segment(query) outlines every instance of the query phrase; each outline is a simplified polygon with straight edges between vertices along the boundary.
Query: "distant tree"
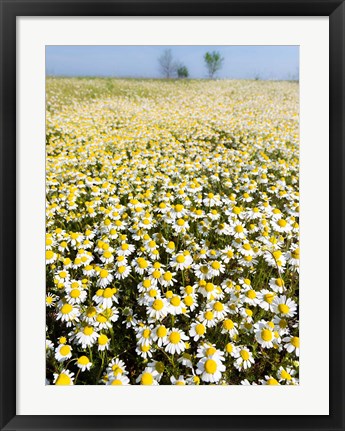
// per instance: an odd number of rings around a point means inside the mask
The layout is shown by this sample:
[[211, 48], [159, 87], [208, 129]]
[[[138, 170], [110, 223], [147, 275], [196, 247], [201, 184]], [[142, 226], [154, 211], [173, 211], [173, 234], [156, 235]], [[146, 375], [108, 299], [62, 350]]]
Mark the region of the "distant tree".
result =
[[173, 59], [172, 53], [170, 49], [166, 49], [163, 53], [158, 59], [161, 74], [166, 78], [168, 79], [172, 77], [176, 72], [177, 67]]
[[178, 78], [188, 78], [189, 74], [188, 68], [187, 67], [183, 65], [179, 65], [177, 69], [177, 74]]
[[223, 64], [224, 59], [219, 52], [214, 51], [212, 52], [208, 52], [204, 55], [204, 59], [208, 73], [209, 78], [213, 79], [217, 71], [220, 70]]

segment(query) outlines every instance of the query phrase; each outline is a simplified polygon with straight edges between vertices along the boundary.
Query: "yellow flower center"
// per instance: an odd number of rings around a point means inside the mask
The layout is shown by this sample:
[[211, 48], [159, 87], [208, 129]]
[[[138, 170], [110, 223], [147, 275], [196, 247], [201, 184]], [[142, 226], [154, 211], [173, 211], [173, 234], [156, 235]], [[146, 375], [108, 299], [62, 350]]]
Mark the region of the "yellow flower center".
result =
[[126, 267], [122, 265], [123, 266], [119, 266], [117, 270], [118, 272], [118, 273], [122, 274], [126, 271]]
[[217, 362], [212, 359], [208, 359], [205, 363], [204, 367], [206, 372], [209, 374], [214, 374], [217, 370]]
[[249, 358], [250, 357], [249, 352], [245, 350], [241, 350], [240, 353], [241, 356], [244, 361], [247, 361]]
[[106, 345], [108, 342], [108, 338], [105, 334], [101, 334], [98, 339], [98, 344], [101, 345]]
[[204, 334], [206, 329], [204, 325], [200, 323], [201, 324], [197, 324], [195, 328], [195, 330], [198, 335], [202, 335]]
[[189, 285], [185, 287], [185, 290], [186, 294], [190, 295], [191, 294], [193, 293], [193, 287]]
[[145, 279], [144, 281], [143, 279], [142, 285], [143, 283], [143, 288], [144, 286], [147, 290], [150, 286], [151, 288], [151, 280], [147, 279]]
[[82, 356], [78, 358], [78, 364], [83, 365], [87, 365], [89, 363], [89, 359], [85, 356]]
[[102, 278], [107, 278], [108, 276], [108, 271], [104, 269], [102, 271], [101, 269], [100, 276]]
[[62, 356], [66, 356], [70, 353], [71, 349], [71, 347], [69, 346], [62, 346], [60, 349], [60, 353]]
[[158, 299], [156, 299], [153, 303], [153, 308], [157, 311], [161, 310], [164, 306], [164, 304], [162, 300]]
[[178, 296], [174, 296], [171, 300], [171, 305], [172, 305], [176, 307], [180, 305], [181, 301], [179, 297]]
[[234, 323], [231, 319], [227, 319], [223, 321], [223, 325], [224, 329], [229, 330], [233, 329], [234, 327]]
[[143, 338], [148, 339], [150, 336], [151, 331], [149, 329], [145, 329], [143, 332]]
[[103, 314], [99, 314], [96, 319], [97, 321], [97, 322], [101, 323], [105, 323], [107, 320], [107, 319]]
[[176, 261], [179, 263], [184, 263], [185, 261], [185, 257], [183, 255], [179, 255], [176, 257]]
[[54, 252], [50, 250], [49, 249], [46, 253], [46, 259], [49, 260], [53, 258], [54, 254]]
[[253, 290], [249, 290], [246, 294], [246, 295], [249, 299], [253, 299], [256, 298], [256, 292]]
[[210, 320], [209, 321], [213, 319], [214, 316], [213, 313], [214, 312], [208, 311], [204, 314], [206, 320]]
[[217, 261], [213, 261], [211, 265], [214, 270], [219, 270], [220, 268], [220, 263]]
[[232, 353], [233, 349], [233, 345], [230, 343], [229, 342], [226, 346], [226, 349], [227, 353]]
[[285, 304], [279, 304], [278, 307], [279, 311], [284, 314], [285, 314], [289, 313], [290, 309], [289, 306], [288, 306]]
[[205, 287], [206, 292], [210, 293], [211, 292], [214, 290], [214, 286], [213, 283], [207, 283]]
[[172, 279], [172, 273], [168, 271], [169, 272], [167, 272], [163, 275], [163, 279], [166, 281], [171, 281]]
[[165, 326], [160, 326], [159, 328], [158, 326], [157, 332], [157, 336], [160, 338], [162, 338], [166, 336], [167, 334], [167, 330]]
[[211, 356], [215, 354], [216, 352], [216, 348], [212, 346], [210, 348], [209, 346], [206, 350], [206, 356]]
[[88, 318], [90, 318], [94, 317], [96, 313], [96, 309], [94, 307], [90, 307], [87, 311], [86, 314]]
[[56, 382], [56, 385], [70, 385], [71, 381], [71, 379], [67, 374], [63, 373], [61, 374], [60, 374]]
[[156, 271], [153, 271], [152, 275], [155, 279], [159, 279], [161, 276], [161, 272], [158, 270], [154, 270]]
[[261, 332], [261, 336], [263, 340], [267, 342], [272, 340], [273, 336], [272, 332], [271, 331], [267, 329], [263, 329]]
[[174, 250], [175, 249], [175, 245], [174, 242], [170, 241], [167, 245], [167, 246], [170, 250]]
[[144, 385], [152, 385], [154, 380], [152, 374], [146, 372], [145, 374], [144, 372], [141, 378], [141, 384]]
[[283, 370], [281, 373], [281, 377], [286, 380], [291, 380], [292, 377], [291, 376], [287, 371]]
[[73, 298], [77, 298], [79, 297], [81, 293], [79, 289], [74, 289], [70, 292], [70, 296]]
[[169, 339], [172, 344], [178, 344], [180, 342], [181, 338], [181, 336], [179, 332], [174, 331], [169, 335]]
[[279, 385], [278, 381], [277, 380], [273, 378], [269, 378], [267, 381], [267, 385]]
[[299, 337], [292, 337], [291, 341], [290, 341], [292, 345], [296, 348], [299, 348], [300, 346], [300, 344]]
[[137, 261], [138, 264], [141, 269], [146, 269], [148, 265], [148, 262], [143, 258], [139, 258]]
[[183, 301], [184, 301], [185, 305], [190, 306], [194, 303], [193, 297], [191, 296], [186, 296]]
[[61, 309], [61, 313], [65, 315], [69, 314], [73, 309], [72, 305], [68, 304], [64, 304]]
[[214, 310], [218, 312], [223, 311], [224, 307], [222, 303], [218, 301], [216, 302], [215, 303], [213, 307]]
[[270, 304], [271, 304], [275, 296], [273, 293], [268, 293], [264, 295], [264, 299], [265, 301], [266, 302]]
[[111, 298], [113, 294], [113, 292], [111, 288], [106, 288], [103, 293], [103, 297], [106, 298]]
[[277, 260], [282, 256], [282, 252], [279, 250], [274, 252], [273, 251], [273, 255], [276, 260]]
[[294, 259], [299, 259], [300, 257], [300, 249], [298, 248], [291, 253], [291, 254]]

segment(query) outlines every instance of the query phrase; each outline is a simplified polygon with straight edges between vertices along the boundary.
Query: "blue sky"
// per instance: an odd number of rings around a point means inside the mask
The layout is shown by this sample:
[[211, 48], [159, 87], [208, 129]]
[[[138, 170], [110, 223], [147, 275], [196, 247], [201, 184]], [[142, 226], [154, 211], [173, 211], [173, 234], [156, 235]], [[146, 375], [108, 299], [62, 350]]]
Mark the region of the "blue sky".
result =
[[220, 78], [245, 79], [252, 79], [257, 76], [261, 79], [297, 79], [299, 69], [299, 46], [294, 46], [46, 46], [46, 71], [47, 75], [133, 77], [156, 78], [161, 76], [159, 70], [158, 59], [165, 49], [170, 48], [175, 60], [187, 66], [191, 78], [205, 78], [207, 75], [203, 57], [206, 51], [219, 51], [224, 58], [223, 66], [216, 76]]

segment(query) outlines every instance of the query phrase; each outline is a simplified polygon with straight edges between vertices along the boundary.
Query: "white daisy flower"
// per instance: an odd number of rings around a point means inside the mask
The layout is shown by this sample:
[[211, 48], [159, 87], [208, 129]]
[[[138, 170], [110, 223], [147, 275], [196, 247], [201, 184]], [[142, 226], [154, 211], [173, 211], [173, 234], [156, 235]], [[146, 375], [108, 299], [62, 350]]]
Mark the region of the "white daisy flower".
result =
[[192, 265], [193, 261], [192, 257], [188, 254], [180, 253], [176, 255], [170, 260], [170, 266], [177, 270], [182, 270], [186, 269]]
[[92, 326], [88, 325], [83, 327], [80, 331], [76, 333], [75, 337], [77, 344], [81, 344], [82, 348], [90, 347], [94, 345], [98, 339], [99, 335]]
[[68, 345], [64, 344], [60, 344], [55, 350], [55, 358], [58, 362], [62, 362], [72, 357], [72, 347]]
[[74, 373], [68, 370], [64, 369], [58, 374], [54, 374], [54, 381], [53, 381], [55, 385], [73, 385], [74, 383]]
[[161, 347], [168, 342], [167, 338], [168, 334], [168, 329], [163, 325], [158, 325], [152, 332], [152, 338], [154, 342], [156, 342], [159, 347]]
[[226, 367], [219, 361], [214, 358], [202, 358], [198, 363], [196, 373], [201, 375], [201, 380], [211, 383], [216, 383], [220, 380], [222, 376], [222, 372], [226, 371]]
[[285, 349], [290, 353], [294, 352], [297, 355], [295, 356], [299, 356], [300, 350], [300, 342], [299, 337], [293, 336], [289, 336], [282, 339], [285, 344]]
[[289, 298], [288, 298], [284, 295], [280, 296], [275, 297], [272, 303], [274, 313], [278, 314], [284, 317], [293, 317], [297, 312], [297, 306], [296, 302]]
[[78, 322], [79, 320], [78, 316], [80, 315], [80, 309], [68, 303], [64, 303], [59, 309], [59, 311], [56, 317], [56, 320], [60, 320], [60, 318], [62, 322], [66, 322], [67, 327], [68, 326], [72, 326], [73, 321], [74, 322]]
[[206, 333], [206, 326], [199, 322], [200, 321], [196, 321], [192, 323], [189, 330], [189, 335], [194, 341], [198, 341], [199, 339], [204, 337]]
[[92, 363], [87, 356], [83, 355], [78, 358], [76, 363], [78, 368], [83, 372], [87, 370], [88, 371], [89, 371], [92, 365]]
[[107, 383], [105, 384], [110, 385], [128, 385], [130, 384], [130, 380], [129, 379], [126, 375], [120, 374], [116, 375], [111, 375]]
[[164, 318], [168, 315], [170, 309], [169, 306], [168, 302], [165, 298], [161, 298], [157, 297], [159, 298], [150, 298], [147, 307], [147, 315], [151, 318], [155, 319], [156, 320], [160, 320]]
[[251, 367], [254, 363], [255, 362], [251, 351], [246, 347], [239, 347], [237, 353], [236, 351], [235, 357], [236, 359], [234, 363], [235, 367], [241, 371], [243, 369], [245, 370]]
[[185, 335], [183, 331], [179, 329], [175, 328], [173, 328], [169, 331], [165, 346], [165, 350], [169, 353], [174, 354], [176, 353], [179, 354], [185, 350], [185, 341], [189, 339], [189, 337]]
[[105, 288], [107, 286], [112, 282], [114, 277], [113, 276], [110, 271], [109, 271], [105, 269], [101, 269], [99, 273], [99, 277], [97, 281], [97, 285], [101, 287], [101, 288]]
[[141, 385], [158, 385], [157, 377], [158, 373], [150, 368], [146, 367], [142, 373], [140, 374], [136, 380], [136, 382], [140, 384]]
[[272, 326], [269, 322], [262, 320], [254, 324], [255, 332], [255, 337], [259, 344], [264, 348], [273, 348], [275, 339], [274, 325], [272, 322]]

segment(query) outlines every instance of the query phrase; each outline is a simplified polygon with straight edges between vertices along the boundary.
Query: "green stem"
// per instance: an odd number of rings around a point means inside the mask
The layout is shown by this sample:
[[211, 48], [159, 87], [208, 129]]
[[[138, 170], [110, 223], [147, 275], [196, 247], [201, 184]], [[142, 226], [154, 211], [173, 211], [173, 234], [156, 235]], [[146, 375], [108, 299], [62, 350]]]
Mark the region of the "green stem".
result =
[[74, 385], [76, 385], [77, 381], [80, 371], [80, 369], [78, 369], [78, 371], [76, 375], [75, 382], [74, 380]]

